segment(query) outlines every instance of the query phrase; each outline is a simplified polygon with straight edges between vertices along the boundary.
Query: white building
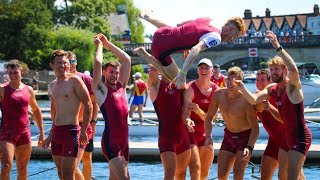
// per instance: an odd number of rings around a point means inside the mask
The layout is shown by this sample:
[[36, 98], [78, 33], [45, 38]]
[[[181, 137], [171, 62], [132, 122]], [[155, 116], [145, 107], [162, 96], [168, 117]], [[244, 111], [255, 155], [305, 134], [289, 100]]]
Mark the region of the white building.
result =
[[312, 35], [320, 35], [320, 16], [316, 16], [314, 17], [308, 17], [307, 20], [307, 26], [309, 33], [312, 33]]

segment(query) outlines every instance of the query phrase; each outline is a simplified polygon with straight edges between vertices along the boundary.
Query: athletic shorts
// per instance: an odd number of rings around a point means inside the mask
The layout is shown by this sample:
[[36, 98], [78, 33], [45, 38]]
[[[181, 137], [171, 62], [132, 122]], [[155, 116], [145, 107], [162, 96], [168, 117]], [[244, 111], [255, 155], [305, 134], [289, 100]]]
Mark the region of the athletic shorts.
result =
[[182, 136], [179, 136], [182, 138], [164, 137], [159, 137], [158, 144], [159, 149], [160, 153], [160, 154], [164, 152], [174, 152], [177, 154], [179, 154], [189, 149], [190, 149], [190, 143], [187, 134], [186, 129]]
[[[278, 160], [278, 155], [279, 149], [281, 145], [283, 142], [283, 140], [281, 141], [273, 139], [269, 137], [268, 143], [264, 152], [264, 155], [267, 156], [268, 156], [276, 160]], [[281, 137], [278, 138], [281, 139]], [[286, 149], [287, 148], [283, 149], [286, 150]]]
[[128, 137], [124, 138], [126, 137], [116, 139], [111, 135], [109, 133], [106, 129], [103, 133], [102, 138], [101, 144], [102, 150], [103, 153], [108, 162], [112, 159], [117, 157], [124, 156], [127, 162], [128, 160], [129, 162], [129, 148]]
[[0, 141], [6, 141], [11, 143], [16, 146], [24, 145], [29, 144], [31, 144], [31, 133], [29, 127], [28, 128], [22, 129], [9, 129], [1, 128], [0, 131]]
[[144, 104], [144, 96], [134, 96], [132, 103], [133, 104], [137, 106], [142, 105], [140, 104]]
[[52, 155], [56, 156], [73, 157], [77, 157], [79, 145], [80, 129], [82, 128], [78, 125], [63, 125], [61, 126], [53, 126], [52, 133], [52, 138], [51, 147]]
[[88, 145], [87, 143], [85, 151], [88, 152], [93, 152], [94, 150], [94, 146], [93, 139], [90, 139]]
[[200, 133], [200, 134], [195, 132], [193, 133], [188, 133], [190, 142], [190, 144], [193, 144], [197, 146], [198, 147], [204, 146], [206, 138], [205, 134], [204, 133]]
[[222, 142], [220, 150], [225, 150], [231, 152], [235, 154], [239, 151], [243, 151], [247, 144], [251, 133], [251, 129], [243, 131], [238, 133], [234, 133], [230, 132], [227, 128], [225, 128], [225, 132], [223, 142]]
[[301, 137], [302, 138], [294, 138], [287, 135], [286, 138], [290, 137], [289, 139], [285, 139], [286, 145], [288, 149], [288, 151], [292, 150], [293, 151], [297, 151], [305, 155], [306, 155], [310, 147], [312, 139], [312, 135], [310, 130], [309, 128], [305, 128], [305, 131]]

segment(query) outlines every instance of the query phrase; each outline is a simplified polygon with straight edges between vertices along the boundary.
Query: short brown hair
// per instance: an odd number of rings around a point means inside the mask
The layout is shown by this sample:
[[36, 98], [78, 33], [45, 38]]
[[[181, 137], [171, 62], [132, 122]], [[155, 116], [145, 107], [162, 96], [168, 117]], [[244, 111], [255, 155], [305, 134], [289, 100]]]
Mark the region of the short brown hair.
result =
[[241, 35], [244, 35], [246, 33], [246, 29], [244, 21], [242, 17], [236, 16], [238, 17], [233, 17], [229, 19], [228, 19], [227, 23], [231, 23], [235, 25], [238, 29]]
[[60, 49], [56, 49], [58, 50], [54, 50], [50, 57], [50, 63], [52, 63], [53, 65], [55, 57], [60, 56], [64, 56], [68, 57], [68, 52], [65, 51]]
[[116, 68], [120, 66], [120, 64], [118, 62], [114, 61], [110, 61], [108, 62], [103, 66], [103, 70], [106, 70], [109, 66], [114, 67]]
[[7, 70], [9, 68], [13, 69], [17, 67], [18, 68], [22, 68], [22, 67], [19, 60], [15, 59], [13, 59], [9, 61], [6, 66]]
[[68, 57], [67, 55], [68, 59], [72, 56], [74, 56], [76, 59], [76, 54], [74, 52], [70, 51], [65, 51], [68, 53]]
[[259, 75], [266, 74], [267, 80], [270, 81], [271, 77], [271, 73], [269, 69], [262, 69], [258, 70], [256, 75]]
[[242, 69], [239, 67], [235, 66], [233, 67], [232, 67], [228, 69], [228, 73], [226, 74], [230, 75], [234, 75], [234, 74], [240, 77], [242, 81], [244, 78], [244, 77]]
[[276, 56], [272, 58], [268, 61], [268, 66], [270, 67], [272, 65], [280, 65], [284, 67], [286, 67], [283, 60], [280, 56]]

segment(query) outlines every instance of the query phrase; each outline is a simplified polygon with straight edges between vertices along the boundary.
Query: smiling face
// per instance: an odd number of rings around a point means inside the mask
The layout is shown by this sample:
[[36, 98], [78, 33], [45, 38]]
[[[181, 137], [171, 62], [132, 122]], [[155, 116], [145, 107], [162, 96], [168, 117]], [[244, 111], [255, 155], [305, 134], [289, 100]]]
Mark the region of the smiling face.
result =
[[8, 75], [10, 80], [10, 82], [15, 83], [19, 83], [21, 80], [21, 67], [16, 67], [12, 68], [8, 67], [7, 70]]
[[210, 79], [212, 75], [213, 72], [212, 67], [209, 66], [203, 63], [201, 63], [198, 67], [198, 71], [197, 71], [199, 78], [208, 78]]
[[277, 83], [278, 83], [284, 80], [286, 75], [286, 68], [282, 65], [270, 65], [269, 67], [271, 74], [272, 82]]
[[270, 82], [270, 80], [268, 80], [267, 74], [257, 74], [256, 79], [256, 86], [258, 90], [263, 90]]
[[65, 75], [68, 69], [69, 65], [69, 61], [67, 57], [65, 56], [56, 56], [53, 61], [53, 63], [50, 63], [50, 67], [54, 70], [56, 77], [66, 76]]

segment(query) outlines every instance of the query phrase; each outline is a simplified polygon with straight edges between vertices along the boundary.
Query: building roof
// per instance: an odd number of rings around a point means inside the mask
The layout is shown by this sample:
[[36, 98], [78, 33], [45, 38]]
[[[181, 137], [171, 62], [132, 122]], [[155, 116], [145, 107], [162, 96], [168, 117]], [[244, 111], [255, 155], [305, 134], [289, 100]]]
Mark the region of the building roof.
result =
[[[320, 14], [318, 13], [308, 13], [300, 14], [282, 15], [270, 16], [271, 11], [267, 8], [266, 13], [266, 15], [268, 10], [268, 15], [262, 17], [256, 16], [258, 17], [252, 17], [250, 9], [245, 11], [245, 16], [244, 20], [247, 30], [251, 24], [252, 23], [253, 23], [256, 30], [258, 30], [261, 28], [261, 24], [264, 23], [266, 26], [269, 30], [273, 22], [275, 22], [278, 28], [281, 29], [284, 23], [287, 22], [290, 28], [293, 28], [295, 24], [299, 22], [302, 28], [306, 28], [307, 22], [307, 18], [310, 17], [317, 16]], [[248, 14], [249, 11], [249, 17], [247, 16]]]

